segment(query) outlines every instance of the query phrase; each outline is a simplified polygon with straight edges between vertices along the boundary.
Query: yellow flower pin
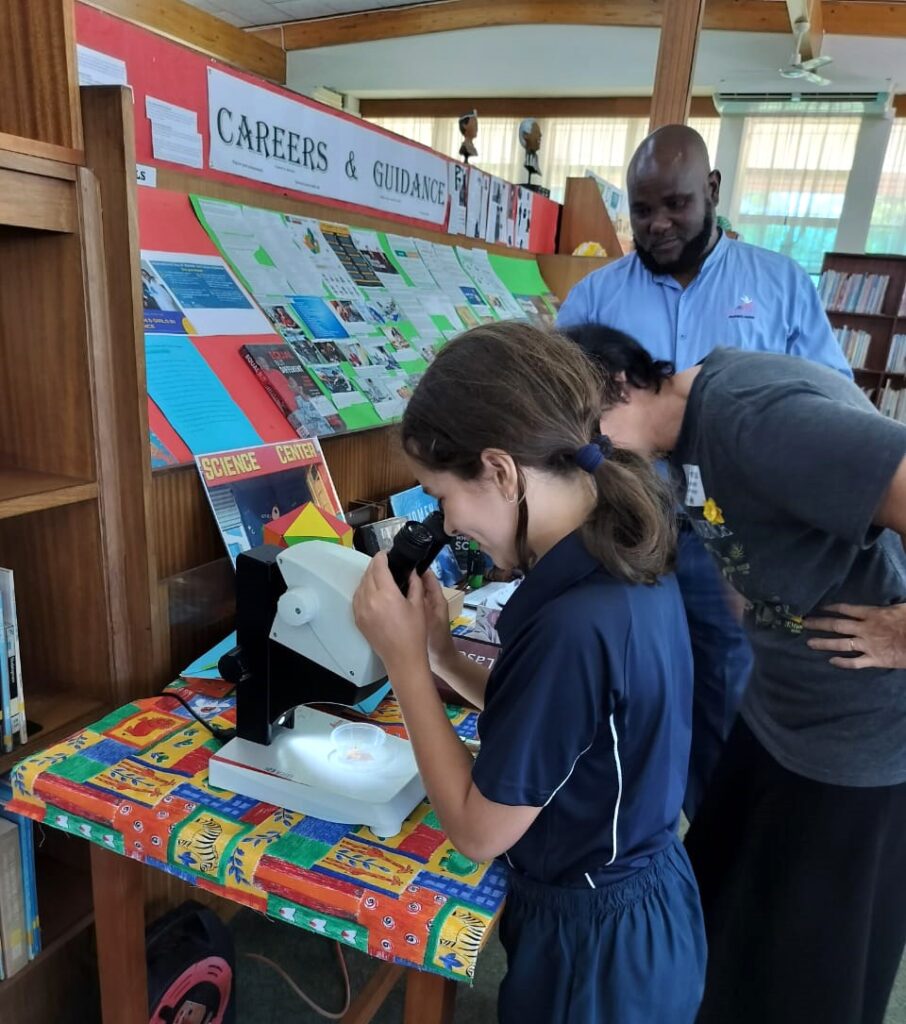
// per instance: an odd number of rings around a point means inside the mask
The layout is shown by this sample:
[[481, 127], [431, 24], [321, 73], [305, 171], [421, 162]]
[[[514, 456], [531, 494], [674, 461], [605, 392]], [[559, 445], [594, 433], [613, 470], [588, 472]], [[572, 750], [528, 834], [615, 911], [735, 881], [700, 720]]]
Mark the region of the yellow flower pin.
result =
[[712, 498], [708, 498], [703, 507], [703, 514], [705, 519], [713, 525], [720, 525], [724, 524], [724, 517], [721, 509]]

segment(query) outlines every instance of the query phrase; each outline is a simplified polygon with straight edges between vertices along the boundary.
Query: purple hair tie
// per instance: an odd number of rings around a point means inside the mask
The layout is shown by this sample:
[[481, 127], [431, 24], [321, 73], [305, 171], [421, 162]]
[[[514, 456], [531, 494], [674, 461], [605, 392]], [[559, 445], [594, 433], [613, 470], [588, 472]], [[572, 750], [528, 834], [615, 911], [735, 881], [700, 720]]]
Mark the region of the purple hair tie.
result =
[[596, 435], [591, 442], [580, 447], [576, 452], [574, 458], [578, 466], [589, 474], [594, 474], [603, 461], [610, 457], [613, 451], [613, 445], [610, 438], [604, 435]]

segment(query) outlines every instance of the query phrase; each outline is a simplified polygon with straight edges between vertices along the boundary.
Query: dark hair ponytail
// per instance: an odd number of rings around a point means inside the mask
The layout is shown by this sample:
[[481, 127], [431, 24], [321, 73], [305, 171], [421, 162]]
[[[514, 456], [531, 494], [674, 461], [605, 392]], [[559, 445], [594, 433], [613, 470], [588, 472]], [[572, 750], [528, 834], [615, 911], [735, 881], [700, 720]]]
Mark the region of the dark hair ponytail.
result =
[[593, 473], [599, 498], [590, 517], [583, 528], [583, 541], [590, 552], [616, 577], [635, 583], [653, 584], [661, 574], [673, 570], [675, 559], [676, 529], [673, 499], [668, 486], [654, 471], [648, 461], [627, 449], [615, 448]]
[[[602, 402], [602, 384], [597, 370], [573, 342], [522, 322], [497, 322], [468, 330], [444, 347], [425, 373], [406, 408], [401, 427], [403, 447], [410, 456], [432, 470], [451, 472], [464, 479], [474, 479], [481, 473], [483, 452], [494, 447], [510, 453], [520, 478], [519, 498], [524, 496], [521, 467], [537, 469], [557, 476], [587, 472], [576, 462], [577, 453], [598, 434]], [[597, 503], [582, 531], [588, 550], [616, 577], [632, 583], [651, 583], [672, 568], [675, 526], [669, 489], [643, 458], [617, 448], [591, 473], [597, 489]], [[522, 568], [529, 569], [533, 557], [527, 546], [528, 508], [520, 501], [515, 548]]]

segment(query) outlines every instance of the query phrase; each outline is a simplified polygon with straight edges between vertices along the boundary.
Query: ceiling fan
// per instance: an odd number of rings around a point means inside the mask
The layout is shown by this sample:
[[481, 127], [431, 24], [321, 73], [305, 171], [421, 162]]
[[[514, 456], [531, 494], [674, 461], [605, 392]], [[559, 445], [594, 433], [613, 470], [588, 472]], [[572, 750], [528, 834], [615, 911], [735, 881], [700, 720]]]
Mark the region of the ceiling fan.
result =
[[804, 18], [800, 18], [795, 21], [793, 28], [794, 34], [794, 48], [790, 64], [778, 71], [784, 78], [793, 79], [804, 79], [812, 84], [822, 86], [830, 84], [830, 80], [816, 72], [832, 62], [832, 57], [822, 56], [803, 61], [801, 55], [801, 47], [802, 41], [809, 29], [809, 21]]

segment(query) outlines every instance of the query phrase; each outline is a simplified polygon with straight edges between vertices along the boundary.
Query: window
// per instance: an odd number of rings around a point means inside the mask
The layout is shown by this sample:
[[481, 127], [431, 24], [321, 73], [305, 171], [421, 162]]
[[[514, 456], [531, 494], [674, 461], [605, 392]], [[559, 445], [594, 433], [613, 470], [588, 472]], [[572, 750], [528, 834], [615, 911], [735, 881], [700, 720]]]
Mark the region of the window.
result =
[[[552, 198], [562, 202], [567, 177], [583, 177], [586, 170], [591, 170], [619, 187], [625, 187], [625, 172], [632, 154], [647, 134], [648, 118], [571, 118], [538, 119], [543, 134], [539, 157], [543, 174], [539, 183], [550, 189]], [[525, 183], [524, 154], [518, 140], [519, 118], [482, 117], [479, 112], [479, 132], [475, 143], [480, 155], [471, 162], [483, 170], [514, 183]], [[449, 156], [457, 157], [461, 139], [456, 118], [374, 118], [373, 123], [429, 146]], [[689, 123], [705, 137], [713, 165], [719, 130], [719, 118], [692, 118]]]
[[822, 117], [748, 118], [745, 123], [731, 221], [744, 240], [785, 254], [795, 259], [811, 274], [819, 273], [825, 251], [832, 251], [854, 154], [859, 125], [859, 118]]
[[906, 121], [897, 119], [892, 126], [878, 189], [874, 204], [866, 246], [867, 251], [877, 253], [906, 254]]

